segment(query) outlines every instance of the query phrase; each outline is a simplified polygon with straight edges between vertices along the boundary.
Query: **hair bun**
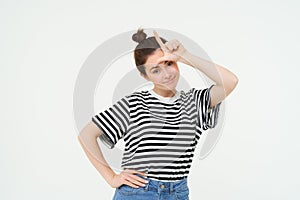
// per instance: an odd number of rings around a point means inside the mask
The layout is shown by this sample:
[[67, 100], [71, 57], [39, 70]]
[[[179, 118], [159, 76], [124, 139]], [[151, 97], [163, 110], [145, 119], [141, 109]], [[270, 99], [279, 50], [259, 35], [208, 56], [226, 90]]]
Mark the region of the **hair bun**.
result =
[[132, 35], [132, 39], [136, 42], [139, 43], [145, 39], [146, 39], [147, 36], [146, 33], [143, 32], [143, 29], [139, 28], [137, 32], [138, 33], [136, 33]]

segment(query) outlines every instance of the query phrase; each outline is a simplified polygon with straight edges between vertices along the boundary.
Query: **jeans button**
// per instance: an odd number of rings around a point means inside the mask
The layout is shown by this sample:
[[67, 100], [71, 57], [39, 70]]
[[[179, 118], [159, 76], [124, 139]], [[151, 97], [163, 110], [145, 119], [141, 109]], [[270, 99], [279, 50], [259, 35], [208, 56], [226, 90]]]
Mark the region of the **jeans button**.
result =
[[162, 190], [163, 189], [165, 188], [165, 185], [162, 185], [160, 186]]

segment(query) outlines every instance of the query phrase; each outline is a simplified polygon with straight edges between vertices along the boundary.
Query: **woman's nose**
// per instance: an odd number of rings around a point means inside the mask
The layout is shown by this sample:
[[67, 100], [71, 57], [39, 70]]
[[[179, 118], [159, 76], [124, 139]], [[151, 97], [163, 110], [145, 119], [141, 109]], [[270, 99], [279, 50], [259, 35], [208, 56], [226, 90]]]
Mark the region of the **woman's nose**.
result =
[[171, 78], [171, 72], [167, 71], [169, 70], [164, 69], [164, 79], [169, 80], [167, 79]]

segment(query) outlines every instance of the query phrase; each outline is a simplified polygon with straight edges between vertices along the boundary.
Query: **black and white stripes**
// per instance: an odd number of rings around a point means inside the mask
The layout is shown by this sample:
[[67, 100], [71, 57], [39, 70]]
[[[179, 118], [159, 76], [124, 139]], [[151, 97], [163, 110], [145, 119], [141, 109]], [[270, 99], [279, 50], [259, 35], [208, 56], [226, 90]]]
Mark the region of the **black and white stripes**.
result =
[[209, 110], [210, 90], [213, 85], [210, 88], [200, 89], [193, 88], [186, 92], [180, 91], [179, 97], [172, 102], [164, 102], [148, 91], [135, 92], [122, 98], [114, 105], [92, 117], [92, 121], [101, 129], [103, 133], [99, 138], [111, 148], [122, 138], [125, 140], [125, 147], [121, 166], [124, 168], [134, 169], [147, 172], [147, 177], [157, 180], [166, 181], [176, 181], [188, 176], [194, 154], [195, 147], [203, 131], [216, 126], [220, 103]]

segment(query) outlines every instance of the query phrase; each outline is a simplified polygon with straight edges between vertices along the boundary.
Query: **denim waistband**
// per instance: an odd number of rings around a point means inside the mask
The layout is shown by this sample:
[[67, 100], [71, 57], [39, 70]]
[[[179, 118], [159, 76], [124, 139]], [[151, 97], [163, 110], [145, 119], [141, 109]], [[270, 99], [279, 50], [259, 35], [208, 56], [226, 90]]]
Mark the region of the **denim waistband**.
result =
[[172, 182], [165, 181], [161, 181], [150, 179], [146, 177], [142, 176], [138, 174], [135, 174], [142, 178], [147, 180], [148, 182], [144, 188], [145, 190], [149, 190], [156, 191], [159, 193], [164, 192], [172, 193], [174, 191], [179, 189], [188, 188], [187, 183], [187, 179], [186, 177], [180, 180]]

